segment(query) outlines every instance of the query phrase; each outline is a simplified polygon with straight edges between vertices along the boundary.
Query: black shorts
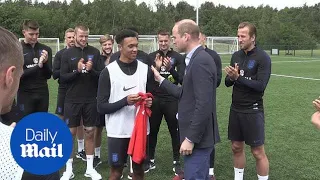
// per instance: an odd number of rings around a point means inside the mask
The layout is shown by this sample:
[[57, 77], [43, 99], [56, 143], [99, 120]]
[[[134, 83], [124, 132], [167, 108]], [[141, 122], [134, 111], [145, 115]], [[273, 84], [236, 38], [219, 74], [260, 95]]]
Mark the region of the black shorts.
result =
[[257, 147], [263, 145], [265, 140], [264, 122], [264, 112], [258, 111], [260, 112], [254, 113], [241, 113], [230, 109], [229, 119], [228, 134], [228, 139], [232, 141], [245, 141], [246, 144], [251, 146], [252, 147]]
[[105, 115], [103, 115], [99, 114], [98, 119], [97, 117], [96, 127], [105, 127]]
[[60, 88], [60, 86], [58, 90], [57, 101], [56, 111], [55, 113], [62, 116], [64, 115], [64, 103], [67, 89], [65, 88]]
[[48, 88], [46, 87], [42, 89], [41, 92], [31, 92], [20, 90], [17, 94], [17, 104], [21, 112], [23, 117], [36, 112], [48, 112], [49, 102], [49, 95]]
[[95, 103], [65, 103], [64, 108], [64, 119], [68, 126], [69, 127], [71, 128], [80, 126], [81, 118], [83, 121], [83, 125], [86, 127], [95, 127], [96, 125], [97, 118], [98, 114], [97, 109], [97, 104]]
[[[110, 166], [117, 167], [123, 167], [124, 165], [127, 161], [128, 155], [127, 153], [130, 140], [130, 138], [116, 138], [108, 137], [108, 161]], [[143, 163], [139, 164], [136, 163], [132, 161], [130, 161], [133, 170], [142, 168]]]

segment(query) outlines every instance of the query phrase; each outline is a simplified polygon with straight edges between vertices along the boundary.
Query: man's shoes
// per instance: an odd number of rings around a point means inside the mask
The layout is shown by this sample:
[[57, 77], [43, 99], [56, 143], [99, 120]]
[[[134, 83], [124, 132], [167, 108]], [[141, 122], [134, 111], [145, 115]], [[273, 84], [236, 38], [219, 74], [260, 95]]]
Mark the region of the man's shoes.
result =
[[149, 160], [145, 161], [143, 166], [145, 174], [146, 173], [150, 171], [148, 170], [152, 170], [156, 168], [156, 166], [154, 160], [153, 158], [153, 160]]
[[213, 175], [209, 175], [209, 180], [216, 180], [215, 176]]
[[154, 159], [151, 159], [149, 162], [149, 169], [151, 170], [156, 168], [156, 162], [155, 164]]
[[69, 180], [74, 178], [74, 173], [72, 172], [67, 172], [67, 171], [63, 173], [63, 176], [59, 179], [62, 180]]
[[96, 168], [102, 163], [101, 159], [97, 156], [95, 156], [93, 162], [93, 167]]
[[131, 180], [132, 178], [133, 180], [133, 173], [129, 172], [127, 178]]
[[101, 180], [102, 178], [102, 177], [95, 169], [91, 169], [91, 170], [88, 171], [88, 169], [84, 175], [86, 177], [88, 177], [92, 179], [93, 180]]
[[173, 172], [174, 172], [176, 176], [180, 173], [181, 173], [182, 169], [179, 161], [174, 161], [173, 166]]
[[81, 151], [76, 154], [76, 158], [81, 159], [84, 161], [86, 161], [86, 154], [84, 150]]
[[184, 172], [181, 170], [179, 174], [175, 176], [174, 177], [172, 180], [184, 180]]

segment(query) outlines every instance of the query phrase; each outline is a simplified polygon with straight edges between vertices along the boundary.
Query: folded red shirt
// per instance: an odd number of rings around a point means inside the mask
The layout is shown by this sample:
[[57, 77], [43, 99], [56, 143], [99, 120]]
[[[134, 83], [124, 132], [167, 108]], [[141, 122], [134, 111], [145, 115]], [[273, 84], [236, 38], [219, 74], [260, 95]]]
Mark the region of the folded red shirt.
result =
[[139, 102], [135, 104], [135, 106], [139, 106], [139, 110], [136, 116], [135, 123], [131, 138], [129, 144], [128, 151], [128, 155], [132, 156], [133, 163], [134, 162], [138, 164], [141, 164], [146, 157], [146, 153], [147, 133], [147, 123], [148, 117], [150, 117], [152, 112], [149, 108], [145, 106], [146, 104], [145, 98], [146, 99], [154, 96], [150, 93], [139, 93], [140, 97], [141, 95], [141, 99]]

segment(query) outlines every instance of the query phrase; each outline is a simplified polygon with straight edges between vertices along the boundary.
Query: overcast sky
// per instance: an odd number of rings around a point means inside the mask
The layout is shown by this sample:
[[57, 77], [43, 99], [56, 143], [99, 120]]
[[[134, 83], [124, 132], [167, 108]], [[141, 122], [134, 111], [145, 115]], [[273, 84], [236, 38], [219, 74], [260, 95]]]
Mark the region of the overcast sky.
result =
[[[205, 2], [206, 1], [212, 2], [217, 5], [220, 4], [232, 7], [237, 8], [242, 5], [247, 6], [254, 6], [256, 7], [262, 4], [271, 6], [272, 7], [276, 8], [279, 10], [284, 8], [287, 6], [292, 7], [296, 7], [303, 6], [303, 4], [312, 5], [316, 4], [320, 2], [320, 0], [188, 0], [184, 0], [195, 7], [197, 5], [197, 1], [199, 1], [200, 4]], [[155, 0], [136, 0], [137, 3], [145, 2], [148, 4], [152, 4], [157, 1]], [[163, 0], [166, 4], [171, 1], [174, 5], [178, 3], [178, 2], [182, 0]]]

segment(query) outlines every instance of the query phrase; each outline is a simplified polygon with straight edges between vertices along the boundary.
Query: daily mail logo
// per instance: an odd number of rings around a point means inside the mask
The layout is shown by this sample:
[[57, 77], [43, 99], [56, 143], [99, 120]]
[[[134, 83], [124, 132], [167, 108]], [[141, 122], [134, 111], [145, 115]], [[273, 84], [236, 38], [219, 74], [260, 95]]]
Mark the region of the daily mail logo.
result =
[[12, 154], [17, 163], [25, 170], [33, 174], [42, 175], [50, 174], [59, 171], [65, 164], [69, 158], [71, 154], [72, 150], [72, 136], [69, 129], [64, 121], [60, 119], [56, 116], [52, 114], [46, 113], [35, 113], [25, 117], [17, 124], [12, 133], [10, 145]]
[[63, 145], [54, 143], [57, 136], [58, 132], [56, 132], [52, 133], [49, 129], [44, 129], [42, 133], [42, 131], [37, 131], [27, 127], [26, 132], [26, 142], [34, 142], [32, 141], [42, 142], [44, 141], [51, 142], [52, 146], [51, 147], [47, 147], [39, 148], [38, 144], [34, 143], [22, 144], [20, 145], [21, 149], [21, 156], [24, 157], [41, 157], [39, 158], [47, 157], [63, 157]]

